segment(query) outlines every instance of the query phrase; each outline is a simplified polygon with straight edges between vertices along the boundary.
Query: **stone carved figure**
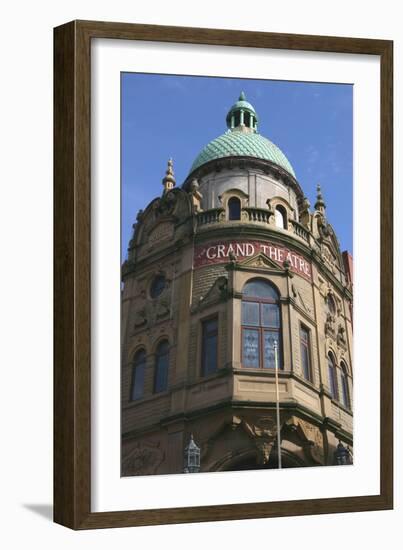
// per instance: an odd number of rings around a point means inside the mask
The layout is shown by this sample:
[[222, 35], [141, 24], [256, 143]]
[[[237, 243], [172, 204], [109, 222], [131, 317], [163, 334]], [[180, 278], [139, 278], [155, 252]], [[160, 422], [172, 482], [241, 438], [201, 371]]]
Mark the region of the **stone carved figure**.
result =
[[327, 335], [334, 336], [335, 331], [334, 324], [335, 326], [335, 321], [333, 316], [328, 312], [326, 316], [325, 327], [325, 334]]
[[243, 424], [247, 432], [253, 437], [258, 453], [257, 457], [260, 464], [267, 464], [269, 460], [271, 451], [276, 437], [277, 430], [274, 418], [268, 416], [257, 419], [253, 422], [248, 422], [244, 420]]
[[345, 328], [341, 325], [340, 324], [338, 328], [337, 339], [337, 343], [340, 347], [341, 346], [345, 347], [347, 342], [346, 341], [345, 332]]

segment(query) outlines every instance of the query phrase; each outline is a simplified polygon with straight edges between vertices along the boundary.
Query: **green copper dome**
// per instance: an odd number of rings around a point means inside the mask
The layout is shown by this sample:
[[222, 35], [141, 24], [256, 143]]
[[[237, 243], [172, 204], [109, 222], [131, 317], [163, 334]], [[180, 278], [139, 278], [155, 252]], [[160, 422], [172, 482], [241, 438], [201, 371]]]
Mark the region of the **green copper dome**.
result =
[[267, 160], [281, 167], [295, 177], [294, 170], [286, 157], [278, 147], [266, 138], [256, 133], [245, 133], [236, 130], [229, 131], [213, 140], [207, 145], [204, 148], [195, 160], [191, 168], [191, 172], [210, 161], [217, 159], [236, 156], [251, 157]]
[[192, 172], [201, 166], [213, 160], [229, 157], [235, 157], [239, 156], [256, 158], [269, 161], [279, 166], [295, 177], [295, 173], [289, 161], [280, 149], [273, 143], [261, 135], [257, 131], [257, 125], [258, 117], [252, 105], [247, 101], [243, 92], [242, 92], [238, 102], [233, 105], [227, 115], [226, 120], [229, 130], [206, 145], [194, 161], [190, 171]]

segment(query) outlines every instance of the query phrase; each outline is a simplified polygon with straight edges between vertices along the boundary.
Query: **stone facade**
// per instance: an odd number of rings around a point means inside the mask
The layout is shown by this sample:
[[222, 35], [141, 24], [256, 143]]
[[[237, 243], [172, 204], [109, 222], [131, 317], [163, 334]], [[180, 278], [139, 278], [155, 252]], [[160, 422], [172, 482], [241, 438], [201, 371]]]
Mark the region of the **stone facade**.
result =
[[[243, 289], [250, 280], [267, 281], [279, 295], [280, 327], [278, 335], [281, 361], [279, 376], [281, 457], [283, 467], [334, 465], [336, 446], [340, 442], [352, 452], [353, 437], [352, 390], [352, 282], [333, 230], [326, 218], [326, 208], [320, 191], [312, 212], [295, 177], [270, 161], [235, 154], [232, 158], [215, 159], [194, 170], [181, 187], [176, 187], [171, 163], [163, 180], [164, 192], [138, 214], [127, 260], [123, 265], [122, 320], [122, 475], [182, 473], [184, 469], [184, 450], [192, 434], [201, 451], [200, 471], [219, 471], [278, 466], [275, 449], [277, 434], [275, 372], [273, 368], [245, 368], [243, 362], [242, 325]], [[203, 327], [210, 318], [217, 321], [215, 368], [206, 372]], [[163, 364], [167, 377], [159, 387], [159, 345], [168, 342], [168, 351]], [[301, 343], [301, 326], [308, 336], [308, 364]], [[239, 215], [231, 219], [230, 198], [238, 200]], [[330, 357], [333, 361], [333, 376], [329, 368]], [[143, 357], [141, 369], [135, 361]]]

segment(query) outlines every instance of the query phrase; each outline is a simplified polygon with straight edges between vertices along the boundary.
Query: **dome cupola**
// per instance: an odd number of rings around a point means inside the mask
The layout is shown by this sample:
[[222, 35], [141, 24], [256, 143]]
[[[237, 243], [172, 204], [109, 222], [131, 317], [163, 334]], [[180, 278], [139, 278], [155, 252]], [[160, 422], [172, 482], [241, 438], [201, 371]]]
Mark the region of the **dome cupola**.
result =
[[226, 120], [227, 126], [230, 130], [239, 129], [253, 132], [257, 132], [257, 128], [258, 116], [253, 106], [246, 100], [245, 93], [242, 91], [237, 102], [232, 106], [227, 115]]
[[257, 159], [270, 162], [272, 164], [284, 170], [295, 179], [295, 173], [290, 163], [285, 155], [276, 145], [266, 138], [259, 134], [257, 129], [259, 118], [252, 104], [247, 101], [244, 92], [241, 92], [238, 100], [230, 109], [226, 117], [227, 131], [223, 134], [210, 142], [205, 146], [196, 158], [191, 167], [187, 180], [191, 181], [190, 175], [201, 167], [215, 160], [233, 157], [241, 157], [245, 159]]

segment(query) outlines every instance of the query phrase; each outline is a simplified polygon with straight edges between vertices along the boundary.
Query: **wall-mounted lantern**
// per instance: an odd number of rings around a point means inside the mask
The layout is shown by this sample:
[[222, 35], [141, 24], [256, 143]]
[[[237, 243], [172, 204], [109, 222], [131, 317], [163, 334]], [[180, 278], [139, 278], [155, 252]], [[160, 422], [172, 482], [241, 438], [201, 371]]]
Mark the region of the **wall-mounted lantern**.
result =
[[193, 434], [191, 434], [189, 444], [185, 447], [184, 456], [184, 473], [196, 473], [200, 471], [200, 448], [196, 444], [193, 438]]
[[352, 464], [352, 459], [351, 452], [348, 446], [346, 448], [339, 440], [335, 453], [335, 461], [337, 465], [348, 465]]

